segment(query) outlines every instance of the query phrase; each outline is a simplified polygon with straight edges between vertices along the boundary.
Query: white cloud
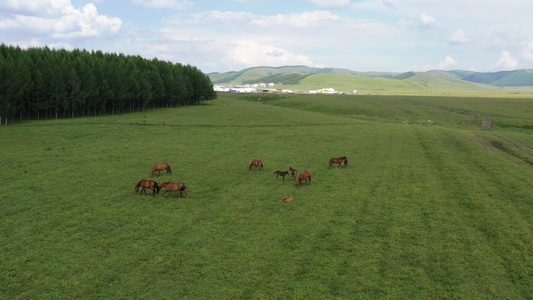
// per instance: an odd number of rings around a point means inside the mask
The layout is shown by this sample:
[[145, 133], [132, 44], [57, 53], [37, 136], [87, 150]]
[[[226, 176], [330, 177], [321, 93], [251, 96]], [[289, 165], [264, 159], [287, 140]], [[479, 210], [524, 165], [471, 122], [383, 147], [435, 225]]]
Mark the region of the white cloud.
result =
[[225, 55], [224, 60], [233, 61], [234, 63], [243, 67], [247, 67], [263, 65], [273, 66], [292, 65], [297, 65], [301, 64], [311, 66], [313, 66], [313, 62], [306, 55], [299, 55], [278, 47], [273, 46], [271, 45], [247, 41], [241, 41], [233, 45], [231, 45]]
[[440, 69], [447, 69], [458, 64], [458, 63], [456, 60], [449, 56], [446, 56], [444, 61], [442, 61], [438, 64], [437, 68]]
[[464, 44], [470, 42], [471, 38], [466, 35], [465, 32], [459, 29], [452, 34], [449, 39], [449, 43], [453, 45]]
[[328, 11], [314, 11], [310, 12], [305, 12], [297, 14], [284, 15], [280, 14], [279, 15], [259, 18], [254, 18], [252, 23], [267, 27], [273, 24], [280, 26], [290, 26], [296, 28], [308, 28], [319, 27], [323, 25], [323, 23], [331, 21], [338, 21], [340, 18], [337, 14], [332, 14]]
[[322, 8], [337, 8], [348, 7], [350, 4], [350, 0], [306, 0], [316, 5], [317, 7]]
[[423, 28], [430, 28], [434, 27], [437, 23], [437, 20], [433, 17], [424, 13], [422, 13], [420, 17], [420, 20]]
[[503, 70], [514, 70], [516, 69], [518, 65], [518, 61], [516, 59], [512, 58], [511, 54], [507, 51], [502, 51], [501, 54], [500, 59], [495, 67], [496, 69]]
[[523, 59], [529, 62], [533, 62], [533, 42], [523, 42], [522, 45], [522, 55]]
[[400, 4], [400, 0], [382, 0], [383, 5], [384, 5], [389, 8], [395, 9], [399, 9], [398, 8]]
[[14, 28], [27, 30], [40, 33], [49, 33], [56, 38], [81, 37], [99, 36], [107, 34], [115, 34], [121, 29], [122, 21], [118, 18], [98, 14], [96, 6], [91, 3], [87, 4], [81, 9], [77, 9], [72, 6], [70, 0], [57, 0], [19, 1], [10, 0], [2, 5], [16, 11], [11, 19], [5, 19], [0, 22], [0, 29], [5, 29]]
[[185, 10], [194, 6], [194, 3], [190, 1], [184, 0], [133, 0], [134, 5], [143, 6], [143, 7], [152, 8], [167, 8], [179, 10]]

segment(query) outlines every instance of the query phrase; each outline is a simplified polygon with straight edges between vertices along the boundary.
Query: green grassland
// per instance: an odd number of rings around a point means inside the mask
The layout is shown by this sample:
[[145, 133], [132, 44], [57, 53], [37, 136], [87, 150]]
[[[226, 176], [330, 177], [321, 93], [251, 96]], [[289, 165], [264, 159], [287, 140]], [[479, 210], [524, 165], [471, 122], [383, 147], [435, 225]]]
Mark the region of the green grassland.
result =
[[[219, 94], [219, 98], [205, 105], [163, 109], [113, 116], [26, 122], [0, 128], [0, 299], [132, 298], [195, 299], [312, 299], [407, 298], [420, 299], [469, 298], [532, 299], [533, 274], [533, 154], [491, 134], [500, 133], [533, 146], [533, 99], [403, 96], [296, 95], [292, 96]], [[186, 182], [190, 198], [137, 195], [133, 191], [138, 180], [149, 179], [153, 164], [168, 160], [174, 173], [158, 177], [154, 180]], [[273, 172], [291, 167], [312, 173], [312, 183], [297, 188], [291, 179], [277, 180]], [[329, 168], [328, 159], [346, 155], [350, 159], [349, 168]], [[484, 132], [479, 124], [485, 115], [494, 118], [494, 130]], [[247, 170], [252, 159], [264, 160], [263, 171]], [[283, 204], [279, 200], [292, 193], [295, 201]]]

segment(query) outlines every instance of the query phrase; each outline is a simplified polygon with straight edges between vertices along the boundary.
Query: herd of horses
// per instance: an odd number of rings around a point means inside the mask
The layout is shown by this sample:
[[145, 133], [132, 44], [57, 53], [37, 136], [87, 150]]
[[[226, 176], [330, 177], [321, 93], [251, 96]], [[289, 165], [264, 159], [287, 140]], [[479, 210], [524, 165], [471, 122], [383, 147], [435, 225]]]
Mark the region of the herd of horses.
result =
[[[290, 174], [292, 178], [296, 181], [296, 187], [300, 187], [304, 181], [305, 182], [311, 185], [312, 178], [310, 172], [306, 170], [298, 174], [298, 171], [291, 166], [288, 171], [280, 171], [278, 170], [272, 173], [276, 175], [276, 180], [278, 180], [280, 175], [282, 177], [284, 182], [285, 176]], [[345, 167], [348, 167], [348, 160], [346, 156], [342, 156], [344, 157], [332, 158], [329, 161], [330, 169], [334, 164], [338, 164], [339, 169], [343, 162]], [[249, 170], [255, 169], [256, 170], [263, 170], [263, 162], [260, 160], [253, 160], [249, 167]], [[292, 194], [290, 194], [290, 197], [286, 197], [281, 200], [281, 202], [289, 202], [294, 200]]]
[[[184, 191], [188, 199], [188, 194], [187, 187], [184, 183], [176, 182], [166, 182], [159, 184], [153, 180], [146, 180], [142, 179], [135, 187], [135, 192], [138, 193], [140, 188], [142, 188], [140, 194], [144, 193], [147, 195], [146, 189], [153, 190], [152, 197], [159, 193], [162, 188], [166, 189], [164, 196], [168, 193], [169, 198], [172, 191], [179, 191], [180, 195], [180, 200]], [[297, 170], [289, 166], [289, 171], [275, 171], [276, 179], [277, 181], [280, 175], [285, 181], [285, 176], [290, 174], [292, 179], [296, 180], [296, 187], [300, 187], [304, 182], [311, 184], [312, 177], [310, 172], [306, 170], [298, 174]], [[169, 162], [155, 164], [152, 170], [151, 174], [153, 178], [156, 174], [157, 171], [159, 177], [162, 171], [166, 170], [167, 174], [173, 174]], [[330, 169], [336, 163], [339, 169], [343, 162], [345, 167], [348, 167], [348, 160], [346, 156], [336, 158], [331, 158], [329, 161], [329, 165]], [[262, 170], [264, 166], [262, 160], [253, 160], [249, 166], [249, 170]], [[294, 200], [291, 193], [290, 197], [286, 197], [281, 200], [281, 202], [289, 202]]]
[[[135, 192], [138, 193], [140, 188], [142, 188], [140, 194], [144, 192], [146, 196], [147, 194], [146, 189], [149, 189], [153, 191], [152, 196], [159, 194], [160, 190], [164, 188], [165, 189], [164, 196], [168, 193], [168, 197], [171, 197], [171, 191], [179, 191], [180, 195], [179, 197], [181, 200], [184, 191], [188, 199], [188, 194], [187, 187], [184, 183], [176, 182], [166, 182], [159, 184], [153, 180], [146, 180], [142, 179], [135, 187]], [[153, 178], [157, 171], [160, 176], [162, 170], [167, 170], [167, 175], [172, 173], [170, 165], [167, 161], [162, 163], [159, 163], [154, 166], [151, 173]]]

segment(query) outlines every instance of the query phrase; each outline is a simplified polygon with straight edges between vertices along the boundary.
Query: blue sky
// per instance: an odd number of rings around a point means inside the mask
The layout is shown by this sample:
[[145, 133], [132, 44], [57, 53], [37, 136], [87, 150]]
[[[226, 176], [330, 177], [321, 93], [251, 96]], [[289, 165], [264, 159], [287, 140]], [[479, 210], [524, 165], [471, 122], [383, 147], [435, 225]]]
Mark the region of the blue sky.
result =
[[0, 42], [24, 48], [33, 47], [98, 50], [152, 58], [196, 66], [206, 73], [234, 71], [255, 66], [305, 65], [315, 67], [347, 68], [356, 71], [388, 71], [392, 72], [425, 71], [433, 69], [454, 70], [458, 69], [485, 72], [520, 69], [533, 69], [533, 0], [284, 0], [24, 0], [0, 0]]

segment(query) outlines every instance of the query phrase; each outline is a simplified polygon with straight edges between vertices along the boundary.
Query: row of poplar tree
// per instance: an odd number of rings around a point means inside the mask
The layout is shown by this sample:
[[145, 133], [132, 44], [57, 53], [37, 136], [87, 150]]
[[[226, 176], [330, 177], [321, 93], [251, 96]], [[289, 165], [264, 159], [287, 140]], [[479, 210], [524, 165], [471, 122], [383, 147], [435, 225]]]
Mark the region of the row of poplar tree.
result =
[[194, 66], [162, 61], [156, 59], [150, 60], [137, 56], [81, 50], [77, 49], [72, 51], [51, 49], [47, 47], [24, 49], [0, 44], [0, 124], [15, 120], [67, 117], [81, 117], [91, 115], [118, 114], [152, 108], [199, 104], [217, 98], [210, 78]]

